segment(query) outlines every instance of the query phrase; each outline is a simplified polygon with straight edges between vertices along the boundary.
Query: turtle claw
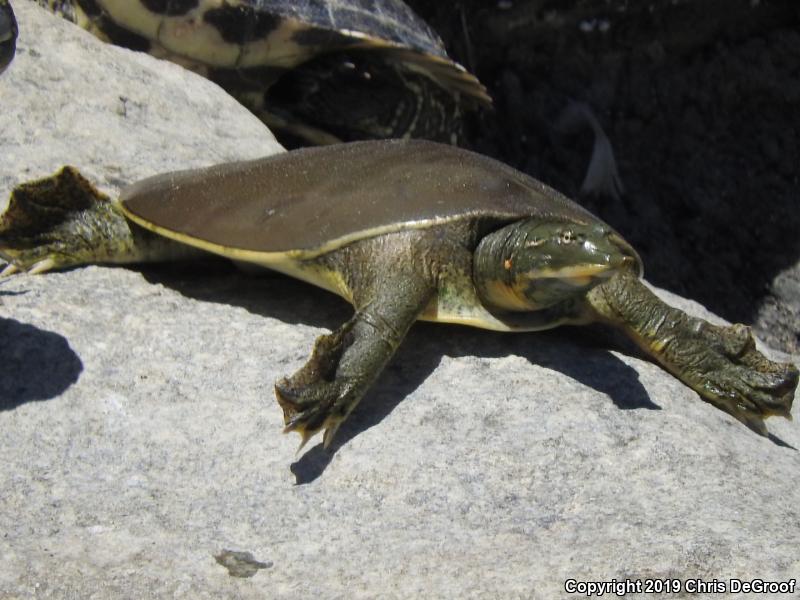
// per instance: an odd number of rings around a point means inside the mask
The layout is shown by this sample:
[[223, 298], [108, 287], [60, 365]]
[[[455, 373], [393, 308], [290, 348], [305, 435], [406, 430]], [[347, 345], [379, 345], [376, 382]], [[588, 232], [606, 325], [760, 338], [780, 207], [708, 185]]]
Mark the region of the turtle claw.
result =
[[13, 262], [9, 262], [0, 273], [0, 279], [10, 277], [16, 274], [25, 273], [33, 275], [47, 272], [59, 267], [59, 262], [52, 257], [47, 257], [36, 262], [27, 268], [19, 265]]
[[[324, 430], [323, 446], [329, 449], [339, 428], [365, 395], [371, 384], [389, 360], [413, 321], [429, 300], [432, 291], [423, 287], [412, 303], [407, 295], [402, 297], [402, 306], [388, 310], [389, 315], [369, 311], [367, 306], [358, 309], [353, 317], [334, 332], [318, 337], [308, 360], [297, 372], [276, 382], [275, 393], [284, 415], [285, 432], [297, 431], [302, 437], [301, 449], [316, 433]], [[385, 290], [390, 302], [396, 294], [395, 283], [391, 279], [391, 289]]]
[[58, 266], [58, 262], [51, 257], [48, 257], [35, 263], [27, 272], [30, 274], [38, 274], [46, 272]]
[[4, 278], [9, 277], [20, 271], [19, 267], [12, 263], [8, 263], [2, 271], [0, 271], [0, 278]]
[[749, 327], [739, 324], [726, 327], [718, 326], [695, 320], [694, 326], [689, 328], [690, 334], [682, 336], [679, 342], [669, 349], [669, 361], [678, 376], [699, 393], [703, 398], [734, 417], [756, 433], [767, 437], [768, 433], [764, 420], [772, 416], [781, 416], [791, 420], [791, 409], [800, 374], [796, 366], [790, 363], [778, 363], [770, 360], [758, 351]]
[[311, 439], [316, 435], [317, 431], [312, 431], [298, 428], [293, 430], [290, 426], [286, 426], [283, 431], [284, 434], [292, 432], [290, 431], [295, 431], [300, 434], [301, 438], [300, 444], [296, 450], [295, 455], [299, 455], [310, 439]]
[[[300, 423], [290, 424], [284, 427], [283, 433], [297, 432], [301, 437], [301, 441], [296, 451], [296, 455], [300, 453], [310, 440], [316, 436], [322, 428], [312, 430], [304, 427]], [[342, 421], [330, 424], [324, 428], [323, 439], [323, 448], [327, 450], [330, 446], [334, 437], [340, 426]]]
[[339, 421], [330, 423], [325, 429], [323, 436], [323, 448], [328, 449], [332, 443], [333, 439], [341, 424], [344, 420], [339, 420]]
[[301, 441], [297, 453], [318, 433], [324, 430], [323, 445], [326, 450], [331, 444], [336, 432], [346, 416], [347, 412], [342, 412], [343, 406], [347, 405], [347, 394], [342, 392], [340, 385], [334, 382], [319, 382], [300, 388], [294, 386], [291, 378], [285, 378], [275, 384], [276, 397], [284, 413], [284, 433], [295, 432], [300, 433]]
[[795, 364], [774, 362], [758, 351], [749, 327], [743, 325], [719, 326], [689, 315], [662, 302], [632, 274], [620, 274], [591, 291], [587, 296], [590, 306], [605, 320], [623, 328], [641, 347], [670, 372], [694, 390], [705, 400], [734, 417], [756, 433], [768, 435], [764, 420], [771, 416], [791, 417], [791, 409], [800, 374]]
[[275, 385], [276, 398], [283, 411], [285, 424], [284, 433], [295, 431], [299, 433], [302, 439], [298, 452], [320, 431], [324, 430], [323, 444], [325, 448], [329, 447], [338, 428], [361, 397], [356, 388], [347, 378], [337, 375], [337, 368], [347, 345], [347, 335], [352, 328], [352, 322], [348, 322], [335, 332], [320, 336], [316, 341], [311, 355], [306, 364], [293, 375], [279, 380]]

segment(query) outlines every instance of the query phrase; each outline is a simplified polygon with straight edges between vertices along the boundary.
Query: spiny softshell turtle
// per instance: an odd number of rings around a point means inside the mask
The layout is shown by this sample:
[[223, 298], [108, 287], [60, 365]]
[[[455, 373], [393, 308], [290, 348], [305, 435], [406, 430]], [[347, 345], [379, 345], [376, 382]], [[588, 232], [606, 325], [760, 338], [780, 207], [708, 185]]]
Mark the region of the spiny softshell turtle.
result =
[[201, 249], [235, 259], [253, 262], [295, 276], [339, 294], [355, 305], [355, 315], [334, 333], [319, 337], [307, 365], [275, 386], [288, 431], [299, 431], [304, 441], [323, 428], [325, 445], [386, 365], [415, 319], [458, 323], [502, 331], [527, 331], [597, 321], [615, 324], [636, 341], [643, 350], [706, 399], [764, 435], [763, 418], [773, 415], [789, 416], [799, 373], [794, 365], [773, 363], [758, 352], [746, 326], [717, 327], [664, 304], [640, 282], [641, 263], [635, 251], [609, 226], [547, 186], [503, 164], [480, 155], [431, 142], [394, 140], [356, 143], [295, 151], [256, 160], [155, 176], [125, 188], [118, 203], [111, 202], [69, 167], [51, 178], [17, 187], [0, 222], [0, 254], [11, 263], [6, 272], [24, 268], [33, 272], [92, 262], [129, 262], [162, 260]]
[[285, 130], [312, 143], [330, 143], [344, 140], [409, 136], [456, 143], [460, 134], [462, 109], [491, 103], [485, 89], [475, 77], [449, 58], [439, 37], [401, 0], [320, 0], [301, 2], [289, 0], [37, 0], [42, 5], [80, 25], [106, 41], [168, 59], [212, 79], [258, 115], [273, 129]]

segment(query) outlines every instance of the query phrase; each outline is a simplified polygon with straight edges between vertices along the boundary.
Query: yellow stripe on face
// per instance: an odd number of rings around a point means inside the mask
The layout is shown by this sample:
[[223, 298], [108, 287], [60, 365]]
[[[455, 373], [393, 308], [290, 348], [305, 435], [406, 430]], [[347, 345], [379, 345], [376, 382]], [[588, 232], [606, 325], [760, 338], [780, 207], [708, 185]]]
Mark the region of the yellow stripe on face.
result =
[[609, 265], [591, 264], [584, 264], [572, 265], [559, 268], [546, 268], [527, 271], [526, 276], [529, 280], [546, 279], [558, 279], [567, 280], [568, 284], [574, 282], [575, 285], [586, 285], [593, 278], [608, 272], [611, 270]]
[[581, 288], [585, 287], [591, 284], [594, 278], [590, 276], [571, 276], [566, 278], [562, 278], [563, 282], [569, 285]]
[[613, 271], [608, 265], [586, 264], [581, 264], [557, 268], [546, 268], [529, 271], [510, 285], [500, 280], [492, 280], [484, 284], [483, 291], [486, 300], [493, 305], [506, 310], [515, 311], [528, 311], [541, 309], [546, 307], [535, 302], [526, 292], [530, 286], [538, 280], [545, 281], [559, 280], [565, 284], [580, 288], [588, 287], [599, 277], [609, 274]]

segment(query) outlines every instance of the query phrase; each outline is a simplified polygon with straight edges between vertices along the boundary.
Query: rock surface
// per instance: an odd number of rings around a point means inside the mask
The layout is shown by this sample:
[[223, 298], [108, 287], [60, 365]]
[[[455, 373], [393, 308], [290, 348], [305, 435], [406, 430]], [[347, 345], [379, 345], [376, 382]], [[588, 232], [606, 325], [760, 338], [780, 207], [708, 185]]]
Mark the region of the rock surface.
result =
[[18, 0], [14, 5], [20, 29], [16, 58], [0, 78], [0, 195], [0, 208], [4, 207], [10, 189], [22, 181], [48, 175], [64, 164], [73, 164], [107, 193], [115, 193], [125, 184], [159, 172], [266, 155], [282, 149], [263, 124], [215, 85], [177, 66], [136, 53], [99, 43], [94, 37], [72, 25], [45, 12], [29, 0]]
[[796, 324], [800, 323], [800, 262], [779, 273], [771, 283], [768, 294], [760, 307], [754, 326], [756, 332], [771, 332], [771, 341], [775, 340], [775, 346], [791, 353], [800, 354], [800, 327]]
[[[595, 329], [512, 335], [420, 323], [365, 401], [340, 431], [332, 454], [316, 446], [295, 456], [296, 437], [281, 436], [282, 418], [272, 393], [272, 382], [302, 365], [316, 336], [346, 319], [350, 310], [334, 297], [287, 278], [240, 274], [223, 263], [211, 261], [193, 266], [134, 269], [91, 267], [43, 276], [17, 276], [0, 286], [0, 597], [359, 598], [565, 598], [564, 581], [661, 578], [788, 580], [798, 575], [800, 431], [796, 424], [771, 419], [772, 438], [761, 438], [711, 406], [653, 364], [601, 346]], [[68, 158], [111, 191], [121, 182], [164, 169], [261, 153], [270, 136], [242, 116], [240, 134], [252, 136], [247, 147], [234, 135], [236, 107], [215, 110], [220, 125], [209, 126], [192, 110], [153, 125], [171, 105], [228, 103], [213, 86], [151, 60], [107, 47], [17, 1], [22, 35], [18, 60], [1, 79], [0, 194], [16, 181], [47, 172]], [[87, 80], [82, 54], [90, 55], [98, 79], [110, 87], [112, 74], [142, 70], [152, 75], [140, 109], [117, 119], [128, 131], [110, 123], [85, 136], [78, 83]], [[138, 93], [126, 84], [88, 112], [90, 122], [114, 113], [114, 98]], [[250, 578], [233, 578], [217, 557], [248, 556]], [[20, 98], [30, 106], [8, 121], [7, 100], [25, 80], [31, 84]], [[713, 320], [697, 305], [671, 295], [670, 302]], [[55, 67], [55, 74], [29, 77], [36, 65]], [[74, 91], [57, 101], [56, 90], [70, 85]], [[73, 116], [50, 128], [66, 112]]]

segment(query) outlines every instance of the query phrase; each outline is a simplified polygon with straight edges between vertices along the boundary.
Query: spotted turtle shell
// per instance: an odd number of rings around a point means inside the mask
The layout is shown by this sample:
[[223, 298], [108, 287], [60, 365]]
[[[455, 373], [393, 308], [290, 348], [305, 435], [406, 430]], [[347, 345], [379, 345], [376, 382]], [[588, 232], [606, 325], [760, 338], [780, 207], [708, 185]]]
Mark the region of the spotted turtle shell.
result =
[[119, 45], [171, 60], [211, 78], [215, 69], [234, 69], [245, 78], [252, 76], [254, 87], [268, 87], [280, 72], [294, 68], [320, 55], [344, 49], [375, 49], [425, 72], [446, 89], [485, 104], [491, 101], [485, 89], [476, 78], [448, 57], [441, 40], [415, 13], [400, 0], [37, 0], [42, 4], [72, 20], [102, 38]]

